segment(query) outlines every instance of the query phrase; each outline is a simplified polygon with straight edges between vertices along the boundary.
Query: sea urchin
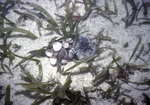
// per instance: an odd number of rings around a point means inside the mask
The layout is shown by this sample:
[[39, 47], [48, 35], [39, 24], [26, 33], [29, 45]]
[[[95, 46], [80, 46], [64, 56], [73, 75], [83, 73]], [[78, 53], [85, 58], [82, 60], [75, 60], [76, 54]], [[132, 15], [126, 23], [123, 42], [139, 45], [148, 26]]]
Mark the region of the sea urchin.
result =
[[91, 38], [90, 40], [90, 36], [87, 34], [84, 34], [80, 35], [76, 44], [75, 45], [75, 40], [74, 43], [73, 47], [75, 51], [75, 53], [78, 59], [81, 59], [88, 56], [94, 55], [96, 50], [96, 46], [94, 42], [93, 42]]

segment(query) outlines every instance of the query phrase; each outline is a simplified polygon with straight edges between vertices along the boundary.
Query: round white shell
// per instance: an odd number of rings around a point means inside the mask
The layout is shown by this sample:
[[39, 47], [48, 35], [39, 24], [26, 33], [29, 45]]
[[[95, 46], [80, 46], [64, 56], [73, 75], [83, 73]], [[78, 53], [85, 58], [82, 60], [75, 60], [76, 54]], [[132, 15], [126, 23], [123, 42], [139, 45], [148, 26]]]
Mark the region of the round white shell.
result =
[[62, 47], [62, 44], [59, 42], [54, 42], [53, 45], [53, 50], [56, 51], [60, 51]]
[[49, 49], [47, 49], [46, 48], [45, 53], [47, 57], [51, 57], [53, 54], [53, 50]]
[[69, 43], [65, 42], [64, 44], [63, 42], [63, 47], [65, 48], [69, 48]]
[[50, 63], [53, 67], [54, 66], [57, 64], [57, 58], [53, 56], [51, 57], [50, 58]]
[[68, 61], [63, 59], [61, 62], [61, 64], [65, 65], [66, 63], [67, 65]]

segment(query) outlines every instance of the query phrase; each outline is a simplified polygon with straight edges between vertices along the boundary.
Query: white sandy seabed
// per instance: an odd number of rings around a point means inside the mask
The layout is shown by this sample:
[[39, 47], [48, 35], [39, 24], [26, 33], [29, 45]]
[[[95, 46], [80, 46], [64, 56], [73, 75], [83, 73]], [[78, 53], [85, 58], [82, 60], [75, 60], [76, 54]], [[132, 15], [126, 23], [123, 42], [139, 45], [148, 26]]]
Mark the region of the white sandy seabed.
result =
[[[116, 0], [117, 5], [118, 9], [118, 16], [112, 16], [112, 20], [120, 24], [114, 25], [109, 21], [109, 20], [102, 17], [93, 13], [86, 20], [81, 22], [79, 25], [79, 29], [81, 29], [81, 31], [88, 31], [94, 36], [98, 34], [103, 28], [104, 30], [103, 35], [108, 36], [116, 40], [117, 42], [115, 43], [104, 41], [101, 44], [102, 48], [104, 46], [110, 46], [115, 49], [116, 49], [117, 55], [118, 56], [122, 57], [121, 62], [128, 62], [129, 59], [138, 41], [139, 37], [143, 38], [142, 39], [141, 45], [145, 45], [145, 46], [144, 50], [148, 49], [147, 43], [150, 43], [150, 26], [148, 25], [136, 26], [138, 25], [131, 26], [127, 28], [125, 28], [125, 23], [121, 20], [126, 16], [126, 12], [121, 0]], [[20, 50], [15, 53], [22, 56], [26, 56], [29, 51], [35, 50], [44, 47], [42, 46], [47, 46], [49, 41], [57, 34], [49, 35], [50, 32], [48, 31], [41, 30], [42, 36], [39, 35], [36, 22], [29, 20], [18, 22], [17, 19], [19, 16], [12, 11], [14, 10], [10, 10], [8, 15], [7, 16], [9, 19], [16, 23], [18, 23], [18, 27], [21, 28], [28, 30], [38, 36], [38, 39], [34, 40], [33, 40], [26, 38], [13, 38], [8, 40], [13, 42], [11, 43], [21, 45], [21, 49]], [[24, 95], [15, 95], [16, 91], [21, 91], [25, 89], [20, 86], [16, 86], [15, 84], [18, 83], [22, 83], [24, 82], [21, 78], [22, 73], [19, 67], [16, 68], [11, 70], [13, 71], [14, 77], [12, 77], [8, 74], [4, 74], [0, 76], [0, 85], [4, 86], [5, 88], [9, 83], [11, 86], [11, 99], [14, 103], [14, 105], [29, 105], [35, 100]], [[49, 59], [45, 57], [46, 58], [38, 58], [41, 60], [43, 68], [43, 81], [47, 81], [52, 79], [54, 78], [58, 79], [63, 83], [64, 83], [66, 76], [63, 76], [56, 71], [56, 67], [51, 66], [49, 62]], [[84, 87], [88, 86], [92, 86], [92, 80], [95, 78], [90, 74], [92, 73], [87, 73], [85, 74], [80, 74], [71, 76], [72, 80], [71, 88], [82, 91]], [[56, 13], [60, 14], [64, 14], [64, 8], [57, 10], [55, 4], [53, 0], [30, 0], [30, 2], [33, 2], [41, 6], [47, 10], [53, 17], [55, 19], [57, 18], [55, 14]], [[124, 88], [131, 90], [128, 94], [134, 98], [138, 104], [139, 105], [145, 105], [140, 101], [144, 98], [140, 95], [144, 92], [148, 94], [150, 97], [150, 89], [145, 91], [141, 91], [134, 89], [128, 85], [124, 83]], [[96, 97], [96, 99], [95, 100], [91, 100], [92, 105], [115, 105], [112, 100], [103, 99], [100, 97], [98, 92], [88, 94], [92, 97]], [[143, 72], [135, 71], [135, 73], [134, 74], [130, 76], [130, 80], [135, 81], [140, 81], [146, 78], [150, 79], [150, 72]], [[28, 62], [26, 68], [36, 77], [38, 74], [38, 70], [36, 65], [32, 62]], [[108, 53], [107, 54], [103, 54], [104, 57], [105, 55], [105, 59], [99, 61], [101, 67], [104, 67], [111, 62], [111, 57], [107, 57]], [[78, 4], [79, 8], [78, 10], [81, 15], [85, 14], [84, 13], [84, 6], [80, 4]], [[137, 60], [135, 63], [133, 58], [132, 62], [136, 64], [144, 63], [140, 60]], [[60, 5], [65, 1], [63, 0], [56, 0], [57, 4]], [[14, 60], [14, 64], [12, 67], [17, 64], [20, 60], [19, 58], [18, 58]], [[52, 102], [51, 101], [47, 101], [40, 105], [48, 105]], [[127, 41], [130, 45], [126, 48], [122, 47]], [[148, 60], [150, 56], [149, 57], [150, 53], [143, 59]], [[101, 4], [105, 1], [99, 0], [98, 3]], [[14, 9], [19, 10], [19, 6], [15, 6]], [[110, 6], [111, 8], [112, 0], [108, 0], [110, 2]], [[70, 62], [66, 67], [71, 65], [73, 64], [71, 63]], [[24, 2], [28, 2], [28, 0], [21, 0]], [[43, 26], [48, 24], [46, 24], [43, 20]], [[78, 70], [78, 67], [74, 69]], [[148, 86], [143, 86], [145, 87], [140, 87], [143, 88]]]

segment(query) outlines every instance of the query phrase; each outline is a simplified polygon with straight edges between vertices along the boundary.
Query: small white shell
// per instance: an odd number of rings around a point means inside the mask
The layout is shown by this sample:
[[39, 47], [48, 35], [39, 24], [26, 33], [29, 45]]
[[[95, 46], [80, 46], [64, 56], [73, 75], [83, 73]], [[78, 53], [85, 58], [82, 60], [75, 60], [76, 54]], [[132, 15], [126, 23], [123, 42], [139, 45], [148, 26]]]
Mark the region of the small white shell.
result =
[[71, 38], [66, 38], [65, 41], [69, 43], [73, 43], [73, 39]]
[[51, 57], [53, 54], [53, 50], [49, 49], [47, 49], [45, 50], [45, 54], [47, 57]]
[[69, 48], [69, 43], [65, 42], [64, 44], [63, 42], [63, 47], [65, 48]]
[[69, 62], [68, 61], [63, 59], [61, 62], [61, 64], [65, 65]]
[[69, 58], [72, 59], [73, 58], [75, 54], [75, 51], [72, 47], [69, 51]]
[[60, 51], [62, 47], [62, 44], [59, 42], [54, 42], [53, 45], [53, 50], [56, 51]]
[[57, 58], [53, 56], [51, 57], [50, 58], [50, 63], [53, 67], [54, 66], [57, 64]]

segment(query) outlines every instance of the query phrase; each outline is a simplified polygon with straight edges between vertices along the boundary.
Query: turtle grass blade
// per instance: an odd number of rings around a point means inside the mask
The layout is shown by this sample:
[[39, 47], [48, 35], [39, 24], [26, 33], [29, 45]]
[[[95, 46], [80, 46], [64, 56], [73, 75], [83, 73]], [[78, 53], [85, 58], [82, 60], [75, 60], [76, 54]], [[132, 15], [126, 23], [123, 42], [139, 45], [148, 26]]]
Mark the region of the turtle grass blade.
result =
[[60, 20], [64, 21], [66, 19], [65, 16], [55, 13], [55, 14], [59, 19], [60, 17]]
[[76, 7], [74, 2], [72, 2], [72, 7], [70, 8], [71, 10], [71, 14], [73, 14], [77, 11], [78, 7]]
[[125, 9], [127, 13], [126, 17], [128, 17], [129, 13], [127, 5], [127, 0], [122, 0], [122, 4], [124, 4], [125, 8]]
[[38, 66], [39, 71], [38, 78], [41, 82], [43, 78], [43, 71], [41, 61]]
[[45, 57], [46, 56], [45, 53], [45, 47], [42, 48], [37, 50], [34, 50], [29, 52], [32, 56], [37, 57]]
[[99, 15], [107, 19], [111, 22], [113, 23], [113, 22], [109, 14], [105, 13], [105, 11], [101, 11], [101, 13], [98, 13]]
[[144, 95], [144, 100], [142, 102], [147, 104], [145, 105], [148, 105], [150, 102], [150, 98], [146, 93], [142, 93], [143, 97]]
[[75, 21], [71, 30], [71, 33], [79, 34], [79, 30], [78, 27], [79, 21], [76, 21], [76, 23]]
[[144, 3], [146, 2], [143, 0], [142, 1], [142, 3], [147, 5], [143, 5], [144, 11], [143, 10], [143, 15], [146, 16], [148, 12], [148, 3]]
[[55, 42], [58, 37], [53, 37], [55, 38], [52, 38], [47, 47], [48, 48], [52, 47], [53, 42]]
[[115, 103], [117, 101], [120, 95], [120, 88], [119, 86], [114, 94], [113, 99], [114, 97]]
[[69, 75], [66, 79], [65, 83], [64, 84], [61, 89], [62, 94], [64, 94], [65, 93], [67, 89], [69, 89], [71, 82], [72, 84], [71, 76]]
[[16, 85], [20, 85], [32, 88], [46, 88], [52, 85], [55, 85], [52, 83], [45, 82], [47, 83], [43, 82], [38, 82], [36, 83], [16, 83]]
[[25, 74], [33, 83], [37, 83], [37, 81], [32, 74], [29, 73], [31, 72], [27, 72], [22, 65], [20, 65], [21, 69]]
[[47, 100], [51, 99], [53, 97], [50, 95], [48, 96], [46, 96], [38, 100], [36, 100], [30, 105], [39, 105]]
[[136, 6], [135, 2], [133, 1], [135, 0], [126, 0], [132, 7], [133, 8], [137, 7]]
[[[40, 20], [33, 15], [31, 14], [25, 13], [15, 10], [13, 11], [18, 14], [22, 17], [26, 16], [27, 18], [31, 20], [35, 20], [38, 24], [40, 27], [41, 25]], [[21, 19], [20, 17], [19, 19]]]
[[85, 6], [85, 11], [88, 11], [89, 7], [88, 9], [87, 1], [85, 0], [83, 0], [84, 8]]
[[67, 14], [66, 19], [67, 24], [68, 23], [71, 33], [73, 33], [73, 23], [72, 14], [74, 13], [71, 13], [71, 8], [70, 8], [68, 3], [66, 3], [66, 16]]
[[[35, 18], [33, 15], [26, 13], [25, 13], [15, 10], [12, 11], [19, 15], [23, 18], [25, 15], [28, 19], [35, 20], [36, 16]], [[21, 20], [20, 18], [19, 20]]]
[[63, 86], [59, 80], [57, 78], [57, 83], [60, 88], [64, 87]]
[[26, 57], [23, 57], [19, 55], [13, 53], [9, 50], [10, 53], [15, 56], [22, 59], [14, 68], [15, 68], [23, 63], [28, 60], [35, 61], [37, 65], [38, 64], [40, 63], [40, 60], [36, 59], [33, 59], [33, 57], [34, 56], [30, 55]]
[[51, 92], [44, 90], [40, 88], [32, 88], [30, 83], [29, 86], [26, 86], [22, 84], [17, 84], [20, 85], [25, 88], [32, 92], [36, 92], [44, 94], [51, 94]]
[[121, 60], [121, 57], [120, 56], [116, 58], [113, 57], [113, 61], [110, 63], [117, 63], [117, 61]]
[[98, 74], [98, 77], [97, 75], [93, 81], [95, 87], [96, 86], [100, 84], [105, 80], [108, 79], [109, 75], [109, 71], [108, 68], [107, 69], [103, 69], [103, 71]]
[[33, 82], [33, 84], [27, 83], [17, 83], [14, 85], [21, 85], [23, 87], [34, 88], [38, 88], [40, 86], [38, 84], [34, 84]]
[[141, 57], [140, 57], [142, 54], [144, 50], [144, 45], [143, 43], [137, 55], [136, 56], [135, 60], [134, 61], [138, 60], [136, 59], [141, 59]]
[[16, 58], [8, 51], [6, 53], [9, 60], [9, 66], [13, 64], [13, 60]]
[[10, 1], [12, 0], [6, 0], [6, 2], [4, 4], [3, 9], [3, 13], [6, 13], [8, 9], [7, 8], [8, 5], [13, 3]]
[[126, 98], [124, 96], [119, 102], [117, 105], [121, 105], [125, 103]]
[[102, 32], [103, 34], [104, 31], [104, 27], [97, 35], [94, 39], [96, 39], [96, 45], [99, 45], [103, 36]]
[[6, 71], [3, 63], [4, 59], [1, 59], [1, 68], [2, 68], [5, 73]]
[[148, 81], [140, 82], [139, 82], [127, 81], [133, 84], [140, 85], [150, 85], [150, 79], [146, 80]]
[[105, 1], [105, 11], [109, 11], [109, 5], [107, 0], [103, 0]]
[[103, 40], [110, 41], [112, 40], [112, 38], [108, 36], [105, 36], [101, 35], [99, 40]]
[[3, 105], [12, 105], [14, 103], [10, 101], [10, 85], [8, 85], [6, 89], [6, 93], [5, 104]]
[[31, 20], [35, 20], [38, 26], [38, 30], [40, 35], [41, 35], [40, 30], [41, 25], [42, 26], [41, 22], [37, 17], [33, 15], [28, 13], [24, 13], [16, 10], [13, 11], [19, 15], [21, 16], [18, 18], [18, 20], [19, 22], [22, 18], [26, 17]]
[[67, 1], [65, 5], [66, 8], [65, 9], [67, 17], [67, 18], [70, 17], [71, 11], [69, 5], [69, 3]]
[[38, 65], [39, 69], [38, 80], [35, 78], [34, 77], [32, 74], [29, 73], [31, 72], [27, 72], [21, 64], [20, 66], [22, 70], [29, 79], [34, 83], [38, 83], [40, 79], [40, 81], [41, 81], [43, 77], [43, 75], [42, 64], [41, 63]]
[[31, 3], [30, 1], [29, 5], [33, 7], [34, 7], [34, 9], [38, 10], [46, 15], [49, 20], [50, 23], [55, 27], [59, 26], [57, 24], [57, 23], [49, 13], [42, 7], [41, 6], [34, 3]]
[[66, 25], [65, 27], [65, 22], [61, 21], [61, 29], [63, 33], [64, 36], [67, 36]]
[[140, 25], [138, 26], [143, 25], [149, 25], [150, 23], [150, 21], [145, 21], [138, 24]]
[[0, 76], [1, 75], [6, 72], [0, 72]]
[[78, 30], [78, 26], [76, 26], [76, 30], [75, 37], [75, 45], [76, 45], [79, 38], [79, 34], [80, 35]]
[[16, 24], [4, 16], [2, 14], [0, 17], [1, 17], [7, 21], [8, 23], [6, 24], [9, 24], [11, 26], [15, 26]]
[[49, 26], [46, 28], [43, 29], [45, 30], [49, 30], [53, 32], [54, 31], [59, 35], [61, 35], [60, 31], [58, 27]]
[[33, 39], [37, 39], [37, 38], [34, 34], [29, 31], [19, 28], [5, 28], [4, 27], [3, 32], [12, 32], [10, 31], [16, 32], [20, 32], [25, 34], [29, 36], [28, 37]]
[[71, 0], [67, 0], [69, 1], [66, 1], [59, 6], [59, 9], [67, 5], [65, 4], [68, 3], [70, 4]]
[[13, 48], [16, 50], [13, 52], [17, 52], [21, 47], [21, 45], [15, 44], [13, 44], [12, 47]]
[[15, 56], [20, 57], [18, 58], [22, 58], [22, 60], [16, 64], [14, 68], [18, 67], [20, 65], [26, 61], [28, 60], [35, 61], [37, 65], [40, 61], [37, 59], [33, 59], [33, 57], [34, 56], [30, 55], [26, 57], [22, 57], [18, 55], [15, 54]]
[[133, 97], [132, 97], [129, 95], [122, 92], [121, 94], [126, 97], [127, 97], [132, 100], [134, 100]]
[[[91, 67], [81, 67], [79, 70], [79, 71], [71, 73], [69, 74], [73, 75], [84, 74], [89, 72], [94, 73], [90, 71]], [[62, 70], [61, 74], [63, 72]]]
[[[126, 26], [126, 28], [131, 25], [132, 25], [133, 21], [134, 22], [138, 9], [137, 11], [137, 7], [139, 3], [135, 4], [134, 0], [124, 0], [124, 3], [127, 13], [126, 19], [125, 17], [124, 19]], [[132, 12], [129, 16], [129, 14], [127, 6], [127, 1], [132, 7]]]
[[[4, 49], [7, 47], [3, 44], [1, 44], [0, 47], [0, 49], [4, 51]], [[2, 56], [1, 53], [3, 52], [0, 52], [1, 57]]]
[[[51, 92], [49, 92], [49, 91], [42, 88], [42, 83], [38, 82], [40, 83], [18, 83], [15, 85], [20, 85], [25, 88], [32, 92], [32, 91], [40, 93], [49, 94], [53, 93]], [[47, 84], [50, 85], [52, 84]]]
[[122, 64], [133, 69], [136, 69], [148, 66], [150, 65], [150, 63], [146, 63], [138, 65], [130, 63], [126, 63]]
[[132, 59], [140, 45], [142, 40], [142, 38], [139, 38], [138, 43], [137, 43], [135, 48], [134, 49], [130, 58], [128, 62], [130, 62], [131, 58]]
[[125, 48], [127, 48], [129, 45], [129, 43], [127, 42], [122, 46]]
[[[147, 9], [148, 7], [146, 6], [150, 5], [150, 2], [146, 2], [148, 3], [144, 3], [138, 8], [136, 16], [136, 20], [140, 19], [138, 17], [138, 15], [139, 13], [142, 8], [144, 8], [143, 14], [146, 16], [147, 14]], [[144, 0], [142, 0], [142, 1], [143, 1]]]
[[82, 17], [83, 22], [85, 20], [89, 17], [93, 10], [92, 9], [88, 9], [84, 15]]
[[65, 70], [63, 74], [67, 73], [68, 71], [76, 67], [81, 64], [93, 59], [94, 58], [97, 56], [88, 56], [90, 57], [86, 57], [82, 59], [78, 62], [66, 70]]
[[0, 101], [5, 95], [6, 94], [1, 94], [0, 92]]
[[147, 43], [148, 49], [147, 50], [143, 52], [142, 56], [143, 56], [147, 55], [150, 51], [150, 43]]
[[51, 92], [41, 89], [37, 88], [32, 88], [24, 87], [23, 85], [23, 87], [28, 89], [29, 91], [34, 92], [32, 91], [45, 94], [51, 94]]
[[[129, 103], [130, 105], [137, 105], [137, 102], [136, 104], [132, 98], [131, 101]], [[127, 104], [128, 104], [128, 103], [127, 103]]]
[[13, 77], [13, 74], [10, 68], [6, 65], [4, 65], [10, 73]]
[[132, 25], [133, 21], [134, 22], [136, 14], [136, 10], [133, 10], [131, 14], [127, 17], [126, 17], [125, 21], [126, 25], [126, 28], [131, 25]]
[[87, 101], [88, 105], [92, 105], [90, 99], [90, 98], [87, 91], [86, 91], [84, 87], [83, 86], [84, 95], [85, 93], [85, 98]]
[[64, 40], [62, 39], [70, 38], [74, 39], [74, 35], [67, 35], [69, 36], [65, 35], [67, 36], [62, 36], [61, 38], [57, 39], [57, 41]]
[[114, 12], [117, 16], [118, 15], [118, 11], [117, 7], [116, 2], [117, 1], [113, 0], [114, 6]]
[[[0, 14], [0, 31], [4, 29], [4, 20]], [[2, 33], [3, 32], [0, 32], [0, 36]]]

